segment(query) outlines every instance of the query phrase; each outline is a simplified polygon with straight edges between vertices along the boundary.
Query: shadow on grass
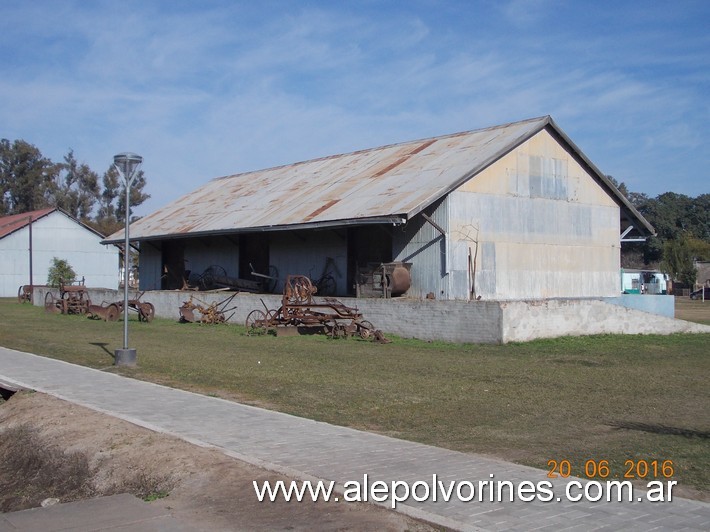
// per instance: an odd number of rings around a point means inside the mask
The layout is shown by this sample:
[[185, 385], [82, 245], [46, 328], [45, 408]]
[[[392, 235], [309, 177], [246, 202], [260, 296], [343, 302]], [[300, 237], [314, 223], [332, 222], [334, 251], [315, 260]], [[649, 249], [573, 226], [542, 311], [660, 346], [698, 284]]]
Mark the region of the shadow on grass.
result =
[[673, 427], [663, 425], [621, 421], [619, 422], [612, 422], [607, 425], [617, 429], [623, 429], [640, 431], [650, 433], [665, 435], [673, 435], [682, 436], [688, 438], [692, 438], [697, 437], [703, 439], [710, 439], [710, 432], [700, 431], [693, 429]]
[[112, 360], [115, 360], [115, 354], [108, 350], [106, 346], [110, 344], [102, 342], [101, 342], [89, 342], [89, 344], [98, 347], [111, 357]]

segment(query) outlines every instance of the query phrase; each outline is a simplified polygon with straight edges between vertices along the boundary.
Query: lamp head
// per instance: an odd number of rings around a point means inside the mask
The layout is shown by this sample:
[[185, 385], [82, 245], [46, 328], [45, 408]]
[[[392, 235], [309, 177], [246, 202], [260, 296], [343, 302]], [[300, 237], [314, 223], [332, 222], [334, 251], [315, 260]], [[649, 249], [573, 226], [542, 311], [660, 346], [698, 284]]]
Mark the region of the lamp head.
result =
[[127, 183], [128, 182], [132, 181], [133, 176], [138, 167], [142, 162], [142, 157], [134, 153], [124, 152], [114, 156], [114, 164], [116, 167], [122, 174]]

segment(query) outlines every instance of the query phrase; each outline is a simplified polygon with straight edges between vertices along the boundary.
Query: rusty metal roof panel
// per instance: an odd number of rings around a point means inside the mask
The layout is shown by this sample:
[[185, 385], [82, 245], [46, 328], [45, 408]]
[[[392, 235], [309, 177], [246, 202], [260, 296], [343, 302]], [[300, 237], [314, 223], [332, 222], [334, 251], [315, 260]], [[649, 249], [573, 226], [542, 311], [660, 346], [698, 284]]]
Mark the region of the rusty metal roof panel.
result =
[[[548, 116], [507, 125], [332, 156], [274, 168], [217, 178], [159, 210], [131, 224], [131, 237], [136, 240], [212, 232], [224, 232], [318, 223], [329, 224], [344, 220], [353, 221], [392, 216], [411, 217], [529, 138], [551, 122]], [[121, 232], [108, 237], [108, 241], [120, 239]]]

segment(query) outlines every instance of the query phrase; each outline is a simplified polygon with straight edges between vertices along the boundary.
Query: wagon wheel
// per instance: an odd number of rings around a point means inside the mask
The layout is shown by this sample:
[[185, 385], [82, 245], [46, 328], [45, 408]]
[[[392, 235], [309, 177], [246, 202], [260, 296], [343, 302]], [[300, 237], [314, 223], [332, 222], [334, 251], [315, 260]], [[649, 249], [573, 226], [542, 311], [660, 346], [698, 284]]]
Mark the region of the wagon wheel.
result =
[[328, 329], [329, 336], [333, 339], [343, 338], [347, 337], [347, 331], [344, 325], [336, 320], [331, 320], [326, 326]]
[[326, 275], [325, 277], [321, 278], [317, 284], [318, 290], [318, 294], [323, 297], [331, 296], [335, 294], [336, 290], [336, 282], [334, 278], [330, 275]]
[[272, 326], [276, 325], [280, 320], [279, 318], [281, 309], [277, 310], [275, 309], [271, 309], [266, 312], [266, 319], [269, 325]]
[[28, 285], [20, 285], [18, 292], [18, 302], [20, 303], [31, 302], [32, 288]]
[[277, 287], [279, 279], [278, 280], [279, 273], [277, 268], [273, 265], [269, 265], [268, 274], [269, 278], [265, 279], [265, 291], [268, 293], [273, 293]]
[[316, 291], [310, 279], [304, 276], [292, 276], [288, 281], [287, 285], [284, 289], [284, 293], [289, 303], [298, 305], [310, 303], [312, 300], [312, 296]]
[[106, 321], [110, 321], [112, 322], [117, 321], [118, 318], [120, 314], [120, 310], [116, 304], [111, 304], [107, 307], [106, 314]]
[[47, 292], [45, 299], [45, 311], [49, 313], [54, 313], [58, 312], [57, 302], [55, 297], [52, 292]]
[[205, 290], [210, 290], [216, 287], [216, 278], [226, 278], [227, 276], [226, 270], [222, 267], [218, 265], [211, 265], [204, 271], [200, 279], [200, 283], [201, 287]]
[[366, 340], [371, 338], [374, 333], [375, 328], [368, 320], [364, 320], [357, 323], [358, 327], [358, 331], [361, 338]]
[[247, 335], [265, 335], [268, 329], [268, 323], [266, 315], [262, 310], [256, 309], [249, 313], [246, 319], [245, 325], [247, 330]]
[[155, 309], [153, 304], [149, 302], [139, 303], [139, 321], [151, 322], [154, 317], [155, 313]]

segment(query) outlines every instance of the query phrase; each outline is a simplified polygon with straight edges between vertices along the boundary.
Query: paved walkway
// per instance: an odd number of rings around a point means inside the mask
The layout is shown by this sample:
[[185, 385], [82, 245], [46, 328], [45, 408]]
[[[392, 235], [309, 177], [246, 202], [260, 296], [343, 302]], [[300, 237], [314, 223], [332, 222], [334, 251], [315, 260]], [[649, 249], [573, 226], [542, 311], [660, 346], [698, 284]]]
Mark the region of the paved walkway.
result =
[[[480, 456], [460, 453], [341, 427], [165, 387], [0, 347], [0, 380], [46, 393], [194, 443], [218, 447], [229, 455], [272, 470], [305, 479], [312, 478], [334, 480], [341, 486], [348, 481], [362, 481], [368, 474], [370, 486], [375, 481], [432, 482], [433, 474], [448, 487], [448, 482], [491, 480], [534, 483], [547, 481], [546, 472]], [[397, 510], [409, 515], [461, 530], [600, 530], [710, 530], [710, 504], [676, 498], [671, 503], [631, 502], [568, 502], [564, 496], [564, 484], [556, 483], [552, 502], [477, 502], [444, 501], [440, 491], [436, 501], [398, 503]], [[634, 499], [645, 494], [635, 490]]]

